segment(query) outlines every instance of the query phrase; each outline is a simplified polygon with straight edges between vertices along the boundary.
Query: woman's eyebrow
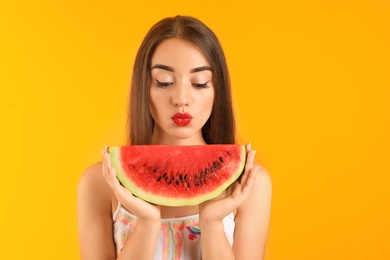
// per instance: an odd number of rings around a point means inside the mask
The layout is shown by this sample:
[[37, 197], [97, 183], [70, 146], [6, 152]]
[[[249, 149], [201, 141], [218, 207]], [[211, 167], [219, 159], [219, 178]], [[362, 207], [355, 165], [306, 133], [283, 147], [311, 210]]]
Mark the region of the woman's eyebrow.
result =
[[192, 69], [191, 69], [190, 73], [193, 73], [207, 70], [212, 71], [211, 67], [207, 66], [203, 66], [199, 67], [196, 68]]
[[[151, 70], [155, 69], [159, 69], [166, 70], [172, 72], [176, 71], [173, 69], [175, 68], [165, 65], [159, 64], [155, 64], [155, 65], [151, 67]], [[208, 70], [211, 71], [212, 71], [211, 67], [207, 66], [202, 66], [190, 70], [190, 73], [194, 73]]]
[[153, 66], [152, 65], [151, 70], [156, 69], [161, 69], [169, 71], [174, 72], [174, 68], [169, 66], [160, 64], [157, 64]]

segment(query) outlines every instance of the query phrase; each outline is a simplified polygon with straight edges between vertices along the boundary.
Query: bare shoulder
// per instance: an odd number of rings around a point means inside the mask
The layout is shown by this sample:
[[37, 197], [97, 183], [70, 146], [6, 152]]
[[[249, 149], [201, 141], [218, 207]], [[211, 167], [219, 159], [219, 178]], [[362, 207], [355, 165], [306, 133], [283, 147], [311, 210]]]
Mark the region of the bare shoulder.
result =
[[254, 187], [254, 189], [260, 189], [262, 190], [264, 195], [266, 195], [268, 192], [270, 196], [272, 192], [272, 184], [270, 175], [265, 167], [257, 163], [255, 163], [254, 166], [260, 168], [257, 170], [256, 177]]
[[270, 176], [267, 170], [262, 166], [255, 163], [254, 166], [259, 168], [256, 173], [256, 178], [249, 195], [243, 204], [237, 210], [235, 219], [236, 227], [234, 237], [233, 249], [237, 258], [248, 259], [264, 259], [265, 252], [270, 220], [272, 185]]
[[104, 179], [102, 175], [102, 162], [98, 162], [91, 165], [87, 168], [85, 170], [82, 174], [79, 181], [79, 188], [82, 188], [90, 186], [101, 185], [101, 182], [105, 180]]
[[78, 184], [77, 209], [79, 238], [81, 259], [115, 259], [115, 246], [112, 237], [113, 232], [112, 227], [112, 192], [109, 185], [105, 180], [102, 173], [102, 166], [101, 162], [89, 166], [82, 174]]
[[93, 164], [86, 169], [82, 174], [79, 181], [78, 186], [78, 196], [79, 200], [89, 203], [97, 203], [109, 206], [111, 205], [112, 192], [109, 186], [105, 180], [102, 174], [102, 167], [101, 162]]
[[266, 218], [270, 213], [271, 202], [272, 192], [272, 184], [270, 176], [266, 168], [256, 163], [255, 162], [254, 167], [259, 167], [256, 173], [256, 177], [251, 191], [249, 195], [244, 204], [239, 207], [237, 211], [237, 216], [239, 220], [241, 216], [246, 216], [243, 218], [247, 219], [249, 218], [245, 215], [249, 215], [255, 218], [261, 215]]
[[79, 192], [84, 190], [85, 189], [97, 189], [102, 188], [103, 185], [104, 187], [104, 181], [105, 181], [102, 174], [102, 164], [100, 161], [89, 166], [83, 173], [80, 178], [78, 189], [79, 187]]

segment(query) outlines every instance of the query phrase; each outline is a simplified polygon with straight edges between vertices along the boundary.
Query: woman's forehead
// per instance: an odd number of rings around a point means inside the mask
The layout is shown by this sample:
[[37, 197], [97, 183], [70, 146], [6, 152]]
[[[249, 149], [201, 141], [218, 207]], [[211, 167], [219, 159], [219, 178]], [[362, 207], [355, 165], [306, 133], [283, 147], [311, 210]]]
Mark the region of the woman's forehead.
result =
[[165, 66], [169, 70], [177, 70], [184, 67], [189, 70], [193, 70], [197, 68], [202, 68], [211, 67], [207, 60], [200, 48], [193, 43], [192, 42], [176, 38], [172, 38], [164, 41], [158, 45], [152, 57], [151, 62], [151, 68], [157, 65]]

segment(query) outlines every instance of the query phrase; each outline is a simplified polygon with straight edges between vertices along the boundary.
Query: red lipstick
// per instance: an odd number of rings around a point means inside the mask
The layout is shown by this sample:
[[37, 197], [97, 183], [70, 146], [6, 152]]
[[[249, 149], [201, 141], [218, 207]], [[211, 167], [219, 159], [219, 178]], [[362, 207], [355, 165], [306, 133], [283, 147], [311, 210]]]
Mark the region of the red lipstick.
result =
[[174, 123], [179, 126], [184, 126], [188, 125], [191, 121], [192, 120], [192, 116], [188, 113], [176, 113], [171, 117]]

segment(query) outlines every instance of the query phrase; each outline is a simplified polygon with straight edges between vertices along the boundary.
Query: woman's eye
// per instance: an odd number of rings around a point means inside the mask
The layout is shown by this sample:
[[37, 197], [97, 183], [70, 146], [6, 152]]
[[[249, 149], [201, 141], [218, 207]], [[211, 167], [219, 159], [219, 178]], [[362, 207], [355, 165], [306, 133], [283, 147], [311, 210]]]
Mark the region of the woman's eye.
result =
[[167, 87], [173, 84], [173, 82], [161, 82], [156, 79], [155, 78], [156, 83], [154, 84], [158, 87]]
[[193, 83], [192, 85], [198, 88], [206, 88], [210, 87], [207, 85], [209, 81], [205, 82], [207, 83]]

